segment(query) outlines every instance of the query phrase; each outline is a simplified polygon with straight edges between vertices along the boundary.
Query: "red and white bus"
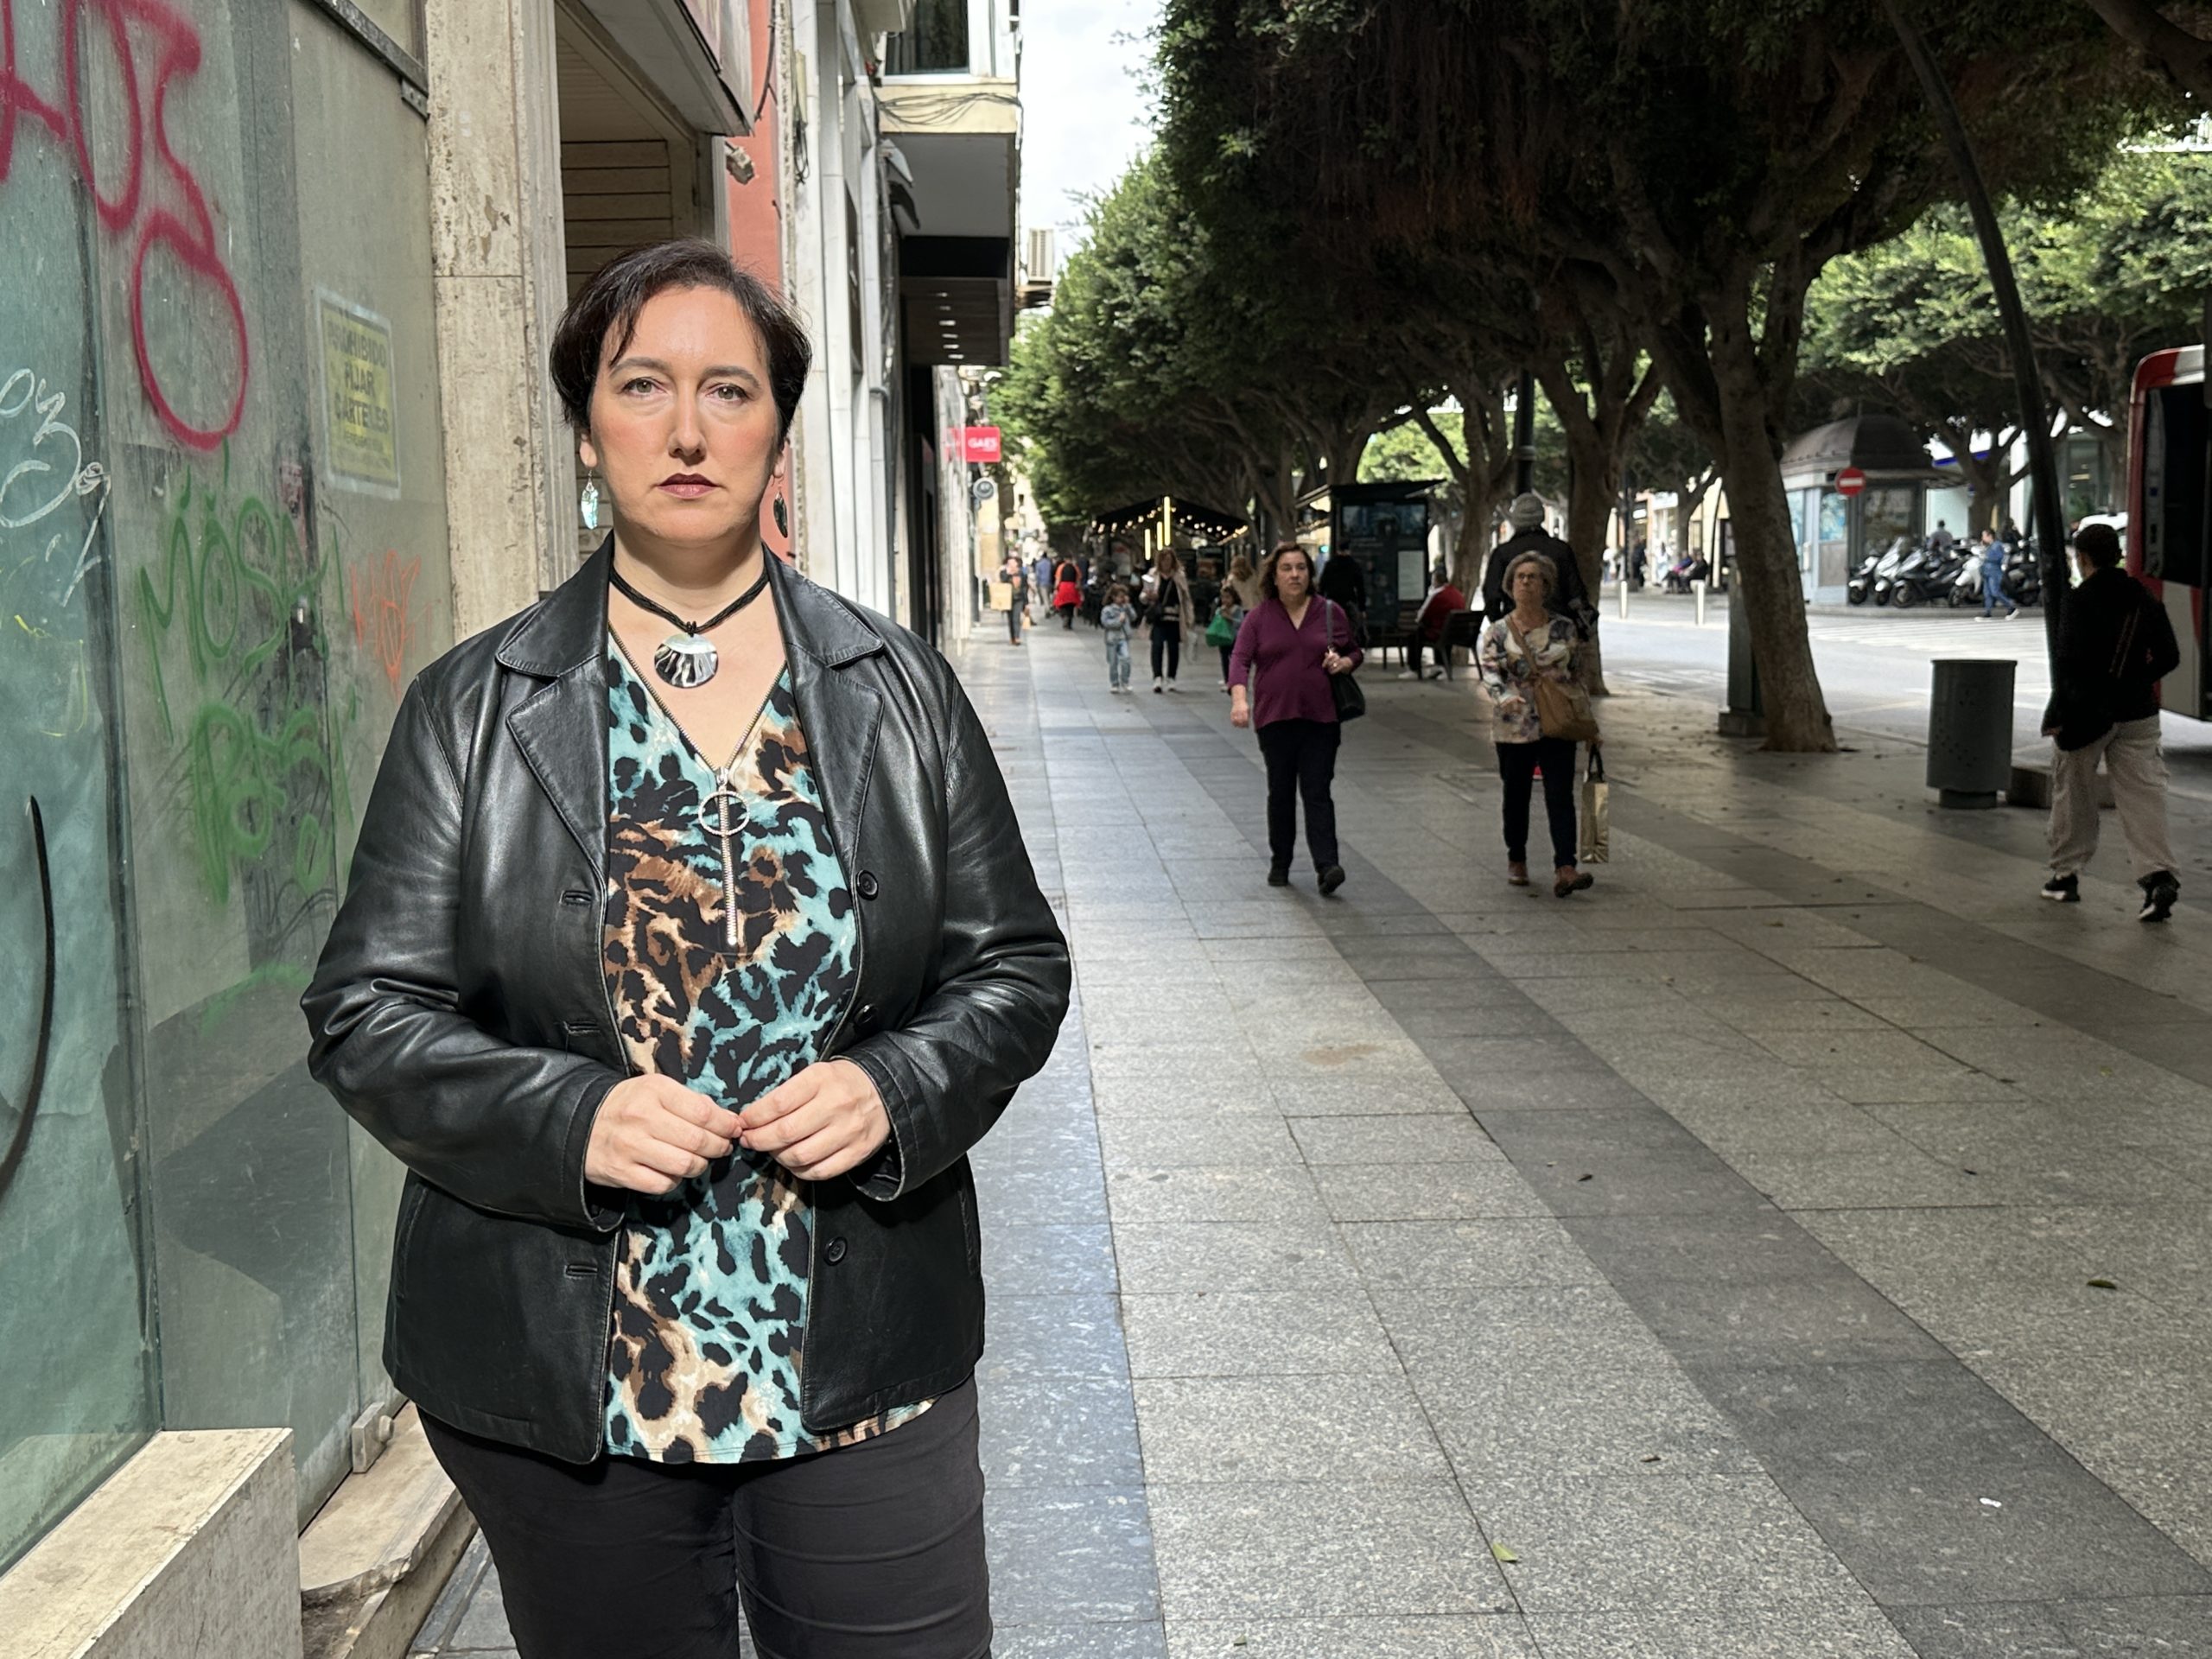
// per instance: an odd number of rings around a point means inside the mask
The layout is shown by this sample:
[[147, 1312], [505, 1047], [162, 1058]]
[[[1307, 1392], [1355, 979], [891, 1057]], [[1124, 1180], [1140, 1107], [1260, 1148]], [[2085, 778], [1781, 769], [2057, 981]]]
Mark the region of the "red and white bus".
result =
[[2182, 650], [2182, 664], [2161, 684], [2164, 708], [2199, 720], [2212, 719], [2212, 676], [2208, 664], [2208, 616], [2212, 614], [2212, 418], [2207, 418], [2204, 346], [2195, 346], [2152, 353], [2137, 367], [2131, 403], [2126, 556], [2128, 568], [2162, 596]]

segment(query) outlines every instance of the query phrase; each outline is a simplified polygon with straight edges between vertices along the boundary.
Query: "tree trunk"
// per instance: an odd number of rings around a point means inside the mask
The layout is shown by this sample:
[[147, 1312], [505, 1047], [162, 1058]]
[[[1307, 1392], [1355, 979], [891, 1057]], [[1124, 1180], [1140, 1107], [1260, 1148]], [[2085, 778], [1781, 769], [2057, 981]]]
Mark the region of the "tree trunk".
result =
[[1767, 750], [1789, 753], [1828, 753], [1837, 746], [1812, 656], [1794, 537], [1765, 391], [1748, 334], [1714, 327], [1710, 348], [1723, 443], [1721, 459], [1732, 523], [1738, 586], [1731, 602], [1745, 605], [1764, 712]]
[[[1605, 524], [1615, 505], [1622, 444], [1607, 445], [1598, 424], [1573, 421], [1566, 423], [1569, 465], [1568, 541], [1593, 607], [1600, 611]], [[1593, 695], [1608, 694], [1604, 678], [1602, 632], [1599, 617], [1592, 615], [1584, 681]]]

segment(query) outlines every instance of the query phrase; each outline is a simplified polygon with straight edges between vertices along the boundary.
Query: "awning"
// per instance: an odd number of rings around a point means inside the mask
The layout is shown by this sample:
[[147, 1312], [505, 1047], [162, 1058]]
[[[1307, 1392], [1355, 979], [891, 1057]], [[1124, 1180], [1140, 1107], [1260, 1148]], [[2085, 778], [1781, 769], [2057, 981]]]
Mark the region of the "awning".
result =
[[579, 0], [582, 6], [681, 118], [702, 133], [739, 137], [751, 132], [749, 81], [752, 59], [748, 10], [743, 0]]

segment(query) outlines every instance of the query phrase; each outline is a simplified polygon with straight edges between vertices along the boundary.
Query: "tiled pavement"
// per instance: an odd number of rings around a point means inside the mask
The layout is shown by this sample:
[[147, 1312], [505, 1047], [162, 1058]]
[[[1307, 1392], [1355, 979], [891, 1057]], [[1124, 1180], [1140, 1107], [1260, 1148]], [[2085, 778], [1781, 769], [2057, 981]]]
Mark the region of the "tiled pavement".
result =
[[[1337, 787], [1351, 880], [1335, 899], [1264, 887], [1257, 755], [1213, 691], [1109, 697], [1092, 636], [1041, 630], [1022, 651], [981, 645], [960, 664], [1006, 766], [1042, 878], [1065, 907], [1079, 997], [1053, 1064], [978, 1151], [993, 1332], [982, 1376], [1000, 1656], [1731, 1659], [1745, 1655], [2030, 1659], [2212, 1650], [2212, 946], [2187, 903], [2167, 931], [2138, 928], [2110, 867], [2073, 908], [2038, 904], [2040, 825], [2024, 814], [1929, 811], [1911, 750], [1801, 760], [1752, 754], [1710, 736], [1710, 710], [1646, 694], [1609, 700], [1615, 854], [1594, 891], [1566, 904], [1499, 881], [1496, 788], [1474, 689], [1370, 680], [1371, 717], [1348, 732]], [[505, 1631], [478, 1559], [424, 1630], [424, 1651], [499, 1650]], [[2183, 810], [2183, 842], [2212, 850], [2212, 825]]]

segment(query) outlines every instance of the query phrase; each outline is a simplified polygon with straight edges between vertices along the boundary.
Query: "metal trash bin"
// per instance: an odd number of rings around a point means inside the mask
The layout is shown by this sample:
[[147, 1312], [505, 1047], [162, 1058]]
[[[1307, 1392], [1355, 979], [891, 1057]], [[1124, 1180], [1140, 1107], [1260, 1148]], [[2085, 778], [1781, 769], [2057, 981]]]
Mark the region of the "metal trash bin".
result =
[[2009, 783], [2013, 745], [2013, 706], [2017, 663], [2009, 659], [1939, 659], [1934, 663], [1925, 784], [1939, 791], [1939, 804], [1948, 808], [1993, 808]]

